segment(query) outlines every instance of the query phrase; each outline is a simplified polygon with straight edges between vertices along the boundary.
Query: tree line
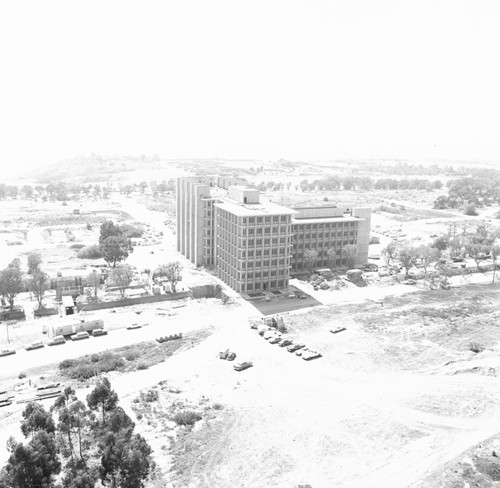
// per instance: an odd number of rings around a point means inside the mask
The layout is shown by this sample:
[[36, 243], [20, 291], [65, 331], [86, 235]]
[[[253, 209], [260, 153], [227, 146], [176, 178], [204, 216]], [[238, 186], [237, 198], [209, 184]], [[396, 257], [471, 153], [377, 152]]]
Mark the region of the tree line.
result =
[[476, 215], [476, 207], [480, 207], [495, 204], [500, 204], [500, 174], [492, 171], [490, 175], [478, 176], [469, 176], [452, 180], [447, 183], [448, 195], [442, 195], [437, 198], [434, 203], [434, 208], [438, 209], [457, 208], [462, 208], [467, 215]]
[[26, 185], [18, 186], [14, 185], [0, 184], [0, 201], [8, 198], [15, 199], [40, 199], [43, 201], [66, 201], [83, 197], [91, 197], [95, 199], [108, 199], [112, 191], [118, 191], [123, 194], [127, 195], [133, 192], [141, 192], [143, 195], [148, 187], [153, 195], [164, 194], [170, 192], [175, 191], [175, 179], [170, 179], [159, 182], [153, 181], [148, 182], [144, 181], [136, 183], [124, 185], [120, 183], [116, 187], [109, 183], [104, 185], [98, 184], [80, 184], [60, 182], [55, 184], [41, 185]]
[[300, 190], [304, 192], [317, 190], [321, 191], [360, 190], [414, 190], [431, 191], [441, 189], [444, 184], [439, 180], [433, 180], [418, 178], [405, 178], [401, 179], [389, 178], [383, 178], [375, 180], [367, 176], [334, 176], [336, 175], [310, 181], [306, 178], [296, 185], [291, 182], [283, 183], [272, 180], [260, 183], [255, 187], [261, 191], [278, 191], [286, 189], [291, 189]]
[[0, 488], [93, 488], [97, 486], [108, 486], [112, 488], [142, 488], [154, 465], [151, 447], [140, 434], [134, 433], [135, 425], [132, 420], [118, 404], [118, 397], [107, 378], [103, 377], [97, 383], [84, 402], [78, 398], [74, 389], [70, 387], [65, 388], [48, 412], [40, 403], [29, 402], [22, 413], [21, 431], [26, 441], [21, 443], [11, 437], [6, 445], [10, 454], [7, 462], [0, 472]]
[[497, 242], [500, 237], [500, 231], [491, 229], [483, 225], [472, 226], [465, 224], [460, 227], [455, 223], [449, 225], [447, 234], [437, 237], [431, 244], [415, 246], [409, 241], [392, 241], [381, 251], [387, 265], [391, 266], [395, 261], [399, 262], [405, 270], [407, 276], [411, 268], [417, 264], [421, 265], [424, 270], [425, 276], [427, 276], [429, 267], [433, 264], [437, 264], [437, 271], [444, 275], [450, 275], [449, 260], [461, 261], [467, 256], [473, 259], [479, 271], [482, 260], [491, 260], [493, 267], [493, 275], [492, 279], [494, 283], [497, 265], [496, 261], [500, 254], [500, 246]]

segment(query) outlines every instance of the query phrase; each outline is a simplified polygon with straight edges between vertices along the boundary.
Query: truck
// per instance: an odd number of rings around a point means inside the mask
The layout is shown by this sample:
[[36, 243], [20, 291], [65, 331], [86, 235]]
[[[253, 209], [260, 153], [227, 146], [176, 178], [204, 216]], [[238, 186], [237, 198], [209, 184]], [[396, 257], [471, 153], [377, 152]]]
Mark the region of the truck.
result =
[[104, 320], [97, 320], [87, 321], [83, 320], [78, 323], [69, 324], [61, 325], [52, 325], [52, 336], [63, 336], [67, 337], [83, 331], [88, 332], [98, 329], [104, 328]]

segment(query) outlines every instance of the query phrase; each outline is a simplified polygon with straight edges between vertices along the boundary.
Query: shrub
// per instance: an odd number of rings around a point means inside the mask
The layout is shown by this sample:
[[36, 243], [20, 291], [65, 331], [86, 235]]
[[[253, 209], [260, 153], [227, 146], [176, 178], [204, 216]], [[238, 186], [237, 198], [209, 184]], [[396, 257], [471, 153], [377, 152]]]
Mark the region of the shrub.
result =
[[102, 258], [102, 253], [100, 248], [99, 245], [92, 245], [90, 246], [86, 246], [82, 248], [78, 251], [77, 256], [80, 259], [98, 259]]
[[478, 213], [474, 205], [472, 204], [467, 204], [464, 208], [464, 210], [463, 211], [465, 215], [472, 216], [477, 216], [478, 214]]
[[125, 359], [128, 361], [133, 361], [138, 358], [138, 354], [134, 352], [129, 352], [125, 354]]
[[222, 410], [224, 408], [222, 404], [218, 403], [215, 403], [212, 408], [215, 410]]
[[70, 248], [78, 251], [79, 250], [85, 247], [84, 244], [75, 243], [75, 244], [70, 245]]
[[176, 424], [184, 426], [191, 426], [193, 425], [202, 418], [198, 413], [191, 411], [186, 411], [182, 412], [176, 413], [173, 419]]
[[123, 236], [127, 238], [138, 238], [142, 237], [144, 231], [140, 228], [130, 224], [124, 224], [119, 226]]
[[152, 389], [150, 390], [144, 394], [142, 396], [143, 401], [151, 403], [152, 402], [154, 402], [158, 400], [159, 396], [158, 392], [155, 390]]
[[26, 373], [22, 372], [20, 373], [19, 373], [18, 377], [19, 379], [23, 379], [26, 378]]
[[469, 348], [472, 352], [477, 353], [484, 351], [484, 347], [478, 343], [476, 342], [472, 342], [469, 344]]
[[139, 364], [138, 362], [137, 369], [140, 370], [144, 370], [148, 369], [148, 365], [146, 363], [142, 362], [141, 362]]

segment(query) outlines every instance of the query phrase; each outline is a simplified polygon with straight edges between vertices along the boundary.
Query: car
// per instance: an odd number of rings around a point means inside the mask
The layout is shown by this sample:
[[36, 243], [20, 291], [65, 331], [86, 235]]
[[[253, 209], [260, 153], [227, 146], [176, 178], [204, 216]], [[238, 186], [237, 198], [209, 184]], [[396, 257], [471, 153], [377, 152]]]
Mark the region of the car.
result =
[[230, 352], [229, 349], [226, 350], [222, 352], [219, 352], [219, 358], [224, 360], [227, 359], [228, 356]]
[[302, 359], [306, 360], [307, 361], [318, 358], [322, 357], [321, 353], [315, 350], [305, 350], [302, 355]]
[[57, 336], [54, 336], [48, 343], [49, 346], [64, 344], [66, 343], [66, 339], [61, 335]]
[[275, 344], [279, 343], [282, 339], [281, 340], [281, 336], [276, 335], [276, 336], [270, 338], [268, 341], [271, 344]]
[[293, 344], [287, 347], [287, 351], [292, 353], [297, 351], [305, 347], [305, 346], [306, 345], [298, 343], [300, 344]]
[[432, 238], [434, 238], [439, 237], [437, 236], [439, 235], [434, 233], [429, 236]]
[[378, 254], [371, 254], [370, 253], [369, 258], [374, 260], [378, 260], [380, 259], [380, 255]]
[[0, 357], [2, 356], [6, 356], [14, 354], [16, 354], [16, 350], [8, 348], [6, 349], [4, 349], [0, 350]]
[[106, 335], [108, 334], [107, 330], [103, 329], [104, 328], [100, 328], [92, 331], [92, 335], [95, 336], [99, 336]]
[[71, 340], [74, 341], [86, 339], [89, 339], [90, 336], [89, 336], [88, 332], [84, 331], [81, 331], [71, 336]]
[[132, 330], [142, 328], [142, 325], [135, 323], [127, 327], [127, 330]]
[[258, 334], [261, 336], [264, 336], [265, 333], [272, 330], [274, 330], [270, 328], [270, 327], [262, 325], [263, 326], [259, 326], [257, 330], [258, 330]]
[[234, 370], [237, 371], [242, 371], [249, 368], [253, 366], [253, 363], [250, 361], [243, 361], [245, 362], [238, 363], [234, 365], [233, 366]]
[[286, 347], [294, 343], [289, 339], [281, 339], [278, 344], [281, 347]]
[[305, 299], [307, 298], [305, 294], [303, 293], [299, 293], [298, 296], [299, 299]]
[[226, 360], [231, 361], [233, 361], [236, 357], [236, 353], [232, 352], [231, 352], [227, 355]]
[[331, 333], [336, 334], [338, 333], [346, 330], [346, 327], [342, 327], [341, 326], [331, 329], [330, 330]]
[[265, 331], [264, 331], [262, 335], [266, 340], [271, 338], [277, 335], [281, 336], [281, 334], [274, 329], [270, 329]]
[[407, 279], [403, 281], [403, 284], [408, 285], [415, 285], [417, 283], [416, 280], [412, 279]]
[[36, 349], [43, 348], [44, 347], [44, 343], [41, 341], [33, 341], [24, 348], [28, 351]]

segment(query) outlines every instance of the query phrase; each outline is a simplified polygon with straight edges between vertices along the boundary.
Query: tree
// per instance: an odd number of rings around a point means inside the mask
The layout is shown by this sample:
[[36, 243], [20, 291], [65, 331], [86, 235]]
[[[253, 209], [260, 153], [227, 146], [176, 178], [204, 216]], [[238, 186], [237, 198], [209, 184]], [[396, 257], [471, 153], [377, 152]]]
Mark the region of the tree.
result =
[[118, 486], [121, 488], [143, 488], [146, 479], [150, 471], [152, 463], [151, 456], [152, 450], [144, 438], [137, 434], [130, 436], [123, 432], [115, 433], [109, 431], [99, 445], [102, 455], [100, 472], [101, 480], [104, 485], [110, 484], [113, 487]]
[[45, 293], [50, 287], [50, 281], [49, 277], [46, 273], [42, 271], [38, 271], [30, 277], [27, 281], [27, 285], [29, 290], [35, 297], [38, 303], [38, 307], [39, 309], [43, 308], [43, 300]]
[[355, 263], [357, 255], [357, 246], [353, 244], [348, 244], [342, 247], [342, 255], [346, 260], [346, 264], [348, 268], [353, 268], [355, 265]]
[[92, 288], [94, 301], [95, 299], [96, 301], [98, 297], [98, 293], [102, 285], [100, 276], [95, 270], [93, 271], [87, 275], [86, 281], [88, 286]]
[[119, 267], [117, 268], [113, 268], [110, 273], [110, 278], [111, 284], [119, 288], [122, 300], [125, 296], [125, 293], [131, 282], [133, 278], [134, 274], [132, 270], [128, 268], [124, 267]]
[[40, 266], [42, 262], [42, 258], [40, 253], [34, 251], [29, 253], [27, 260], [28, 266], [28, 275], [32, 275], [40, 271], [41, 267]]
[[392, 261], [396, 258], [397, 252], [397, 241], [392, 241], [383, 249], [382, 250], [382, 254], [386, 262], [387, 266], [390, 266]]
[[177, 292], [176, 291], [176, 286], [178, 282], [182, 281], [182, 272], [183, 268], [181, 264], [177, 262], [173, 262], [159, 266], [156, 271], [153, 277], [163, 277], [171, 284], [173, 293]]
[[124, 237], [120, 236], [111, 236], [107, 238], [100, 244], [102, 253], [104, 259], [110, 266], [115, 267], [118, 262], [124, 261], [133, 250], [130, 240]]
[[53, 420], [51, 414], [44, 409], [43, 406], [35, 402], [29, 402], [25, 408], [22, 414], [24, 420], [21, 422], [21, 431], [25, 437], [32, 436], [38, 431], [42, 430], [50, 434], [55, 432], [55, 425]]
[[37, 487], [46, 488], [50, 488], [54, 486], [54, 476], [60, 473], [61, 469], [61, 464], [58, 458], [58, 449], [53, 435], [40, 429], [33, 437], [27, 446], [10, 440], [10, 455], [5, 467], [4, 476], [4, 481], [9, 488], [33, 488]]
[[434, 205], [433, 208], [436, 209], [447, 209], [449, 206], [449, 199], [447, 196], [441, 195], [434, 201]]
[[337, 257], [337, 249], [333, 247], [327, 250], [327, 257], [331, 268], [334, 268], [335, 266], [336, 261]]
[[432, 247], [437, 249], [442, 252], [448, 248], [450, 244], [450, 239], [446, 236], [440, 236], [435, 239], [431, 245]]
[[495, 280], [496, 270], [498, 265], [496, 261], [498, 256], [499, 258], [500, 254], [500, 246], [495, 244], [493, 244], [490, 249], [491, 258], [493, 266], [492, 284], [493, 282], [494, 284]]
[[313, 249], [309, 249], [304, 251], [304, 261], [309, 271], [312, 271], [312, 269], [315, 265], [319, 254], [317, 250]]
[[111, 385], [108, 378], [104, 377], [99, 381], [94, 389], [87, 397], [87, 405], [92, 410], [100, 410], [102, 414], [102, 422], [105, 423], [107, 413], [111, 412], [117, 405], [118, 401], [118, 395], [111, 389]]
[[439, 259], [441, 254], [438, 249], [429, 245], [422, 245], [417, 248], [417, 254], [419, 258], [424, 269], [425, 276], [427, 276], [427, 271], [429, 266], [433, 263], [437, 262]]
[[33, 188], [29, 185], [25, 185], [21, 188], [20, 192], [23, 198], [28, 199], [32, 198], [33, 196]]
[[114, 224], [114, 222], [110, 220], [107, 220], [101, 224], [100, 229], [99, 244], [101, 245], [108, 238], [114, 236], [121, 236], [122, 234], [121, 230], [119, 226]]
[[467, 236], [465, 248], [470, 257], [474, 259], [478, 270], [480, 269], [479, 265], [481, 260], [490, 252], [490, 248], [494, 243], [495, 239], [495, 235], [488, 230], [483, 224], [476, 227], [475, 231]]
[[25, 290], [25, 287], [20, 267], [14, 265], [10, 265], [0, 272], [0, 294], [8, 300], [11, 311], [14, 306], [14, 300], [17, 295]]
[[406, 275], [409, 275], [409, 270], [416, 262], [418, 258], [418, 253], [416, 248], [412, 246], [410, 242], [407, 241], [398, 246], [397, 257], [405, 269]]

